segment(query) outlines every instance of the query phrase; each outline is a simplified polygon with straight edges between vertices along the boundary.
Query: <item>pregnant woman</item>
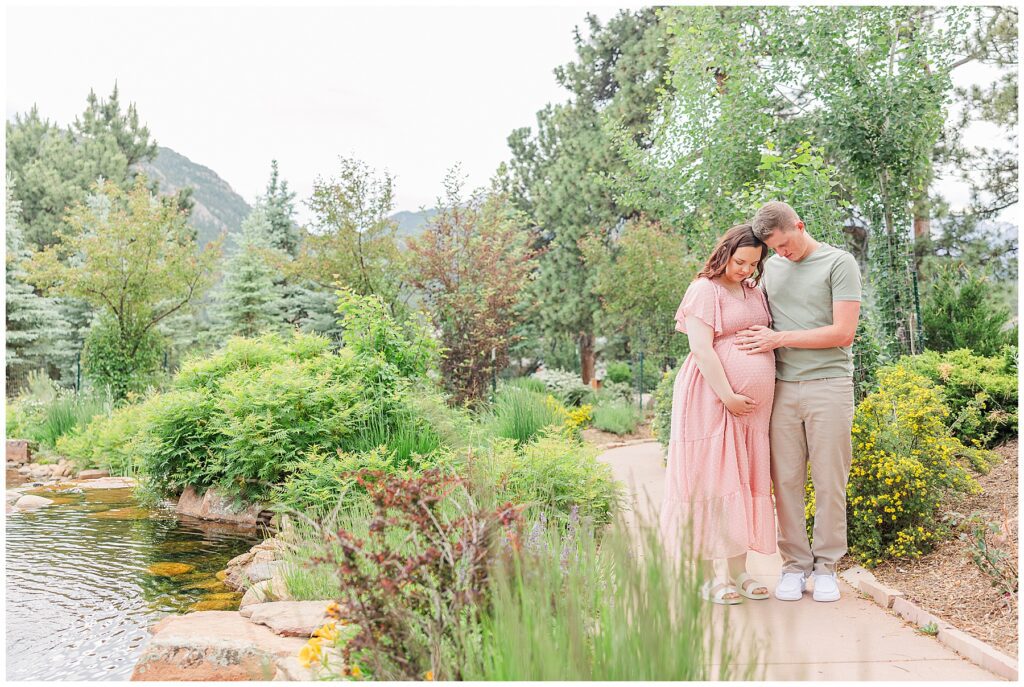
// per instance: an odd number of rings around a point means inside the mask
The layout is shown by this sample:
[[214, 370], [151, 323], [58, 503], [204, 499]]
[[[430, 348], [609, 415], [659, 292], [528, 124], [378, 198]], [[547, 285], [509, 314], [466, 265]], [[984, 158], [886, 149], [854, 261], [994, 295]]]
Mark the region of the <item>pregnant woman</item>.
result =
[[[770, 494], [769, 429], [775, 382], [775, 353], [749, 354], [735, 347], [735, 334], [754, 325], [770, 326], [769, 307], [759, 284], [767, 249], [746, 223], [732, 227], [721, 237], [696, 279], [690, 284], [676, 314], [677, 330], [687, 334], [691, 351], [674, 382], [665, 494], [661, 517], [661, 532], [667, 549], [675, 554], [686, 540], [703, 567], [703, 598], [719, 604], [741, 603], [741, 595], [750, 599], [767, 599], [769, 590], [746, 573], [747, 550], [770, 554], [776, 547], [775, 518]], [[715, 561], [726, 560], [725, 573], [715, 576]]]

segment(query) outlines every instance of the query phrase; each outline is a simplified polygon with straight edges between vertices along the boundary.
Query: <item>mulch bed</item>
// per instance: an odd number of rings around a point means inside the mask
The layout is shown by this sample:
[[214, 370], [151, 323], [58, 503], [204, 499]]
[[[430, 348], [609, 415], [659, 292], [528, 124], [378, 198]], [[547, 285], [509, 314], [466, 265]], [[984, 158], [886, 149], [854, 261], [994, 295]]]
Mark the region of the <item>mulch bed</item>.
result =
[[[940, 544], [929, 554], [917, 560], [882, 563], [872, 571], [879, 581], [902, 592], [911, 601], [963, 631], [1014, 657], [1018, 656], [1018, 609], [1015, 601], [1003, 597], [991, 584], [991, 578], [974, 564], [966, 544], [955, 537]], [[998, 522], [1004, 531], [1009, 530], [1007, 541], [1000, 548], [1009, 552], [1016, 562], [1018, 553], [1018, 443], [1015, 439], [995, 449], [1004, 459], [987, 474], [976, 478], [984, 490], [983, 494], [961, 498], [946, 505], [944, 511], [965, 516], [978, 513], [988, 522]]]
[[582, 437], [586, 442], [599, 446], [604, 446], [609, 444], [634, 441], [639, 440], [656, 440], [649, 421], [647, 419], [637, 427], [637, 431], [631, 434], [621, 435], [603, 431], [592, 427], [582, 430]]

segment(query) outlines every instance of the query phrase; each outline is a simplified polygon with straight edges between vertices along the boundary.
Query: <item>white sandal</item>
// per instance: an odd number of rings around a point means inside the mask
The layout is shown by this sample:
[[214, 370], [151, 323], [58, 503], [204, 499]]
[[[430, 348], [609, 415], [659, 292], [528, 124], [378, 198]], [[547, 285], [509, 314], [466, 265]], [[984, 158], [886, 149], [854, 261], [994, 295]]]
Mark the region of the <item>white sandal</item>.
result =
[[720, 582], [714, 586], [710, 580], [704, 582], [701, 587], [701, 594], [702, 598], [717, 604], [726, 605], [733, 605], [742, 603], [742, 598], [736, 598], [726, 599], [725, 595], [731, 593], [742, 593], [733, 584], [726, 582]]
[[[766, 585], [759, 582], [753, 577], [746, 572], [741, 572], [733, 582], [739, 594], [747, 598], [754, 600], [763, 600], [769, 598]], [[762, 593], [756, 593], [749, 590], [762, 587], [767, 590]], [[747, 584], [752, 581], [754, 584]]]

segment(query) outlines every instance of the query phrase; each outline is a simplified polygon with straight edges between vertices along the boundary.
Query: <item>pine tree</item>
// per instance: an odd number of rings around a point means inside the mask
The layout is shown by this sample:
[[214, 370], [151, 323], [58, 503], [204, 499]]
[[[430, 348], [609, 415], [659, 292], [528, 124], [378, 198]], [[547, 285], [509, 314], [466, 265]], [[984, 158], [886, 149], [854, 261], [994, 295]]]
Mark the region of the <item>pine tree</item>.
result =
[[238, 245], [238, 251], [228, 263], [218, 299], [216, 316], [218, 328], [225, 335], [253, 336], [266, 330], [281, 327], [283, 317], [281, 295], [274, 283], [279, 274], [272, 266], [270, 236], [272, 228], [266, 208], [258, 204], [242, 224]]
[[[533, 246], [547, 249], [540, 261], [539, 274], [529, 287], [539, 315], [527, 327], [542, 335], [541, 347], [548, 348], [556, 341], [570, 338], [578, 344], [583, 381], [589, 382], [594, 372], [595, 314], [601, 305], [594, 290], [594, 274], [584, 261], [578, 243], [591, 235], [604, 239], [623, 220], [636, 214], [635, 209], [620, 203], [609, 180], [629, 171], [618, 151], [618, 143], [607, 133], [606, 120], [617, 124], [631, 139], [644, 139], [652, 108], [656, 104], [667, 58], [655, 9], [621, 12], [603, 27], [594, 15], [587, 16], [591, 36], [586, 41], [576, 32], [577, 60], [556, 70], [556, 78], [572, 95], [570, 102], [547, 106], [537, 113], [537, 130], [517, 129], [508, 138], [513, 155], [509, 168], [509, 178], [502, 180], [518, 204], [536, 223]], [[521, 352], [544, 355], [540, 350]]]

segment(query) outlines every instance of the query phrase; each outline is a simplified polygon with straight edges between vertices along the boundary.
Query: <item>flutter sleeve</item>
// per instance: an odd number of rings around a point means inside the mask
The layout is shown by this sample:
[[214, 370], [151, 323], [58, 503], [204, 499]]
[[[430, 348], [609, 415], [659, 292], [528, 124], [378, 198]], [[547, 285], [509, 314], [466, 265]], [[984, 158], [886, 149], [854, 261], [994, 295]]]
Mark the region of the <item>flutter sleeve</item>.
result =
[[716, 288], [712, 282], [705, 278], [700, 278], [691, 283], [687, 289], [675, 316], [677, 331], [688, 333], [685, 324], [685, 317], [694, 316], [709, 325], [717, 336], [722, 333], [722, 323], [721, 307]]

